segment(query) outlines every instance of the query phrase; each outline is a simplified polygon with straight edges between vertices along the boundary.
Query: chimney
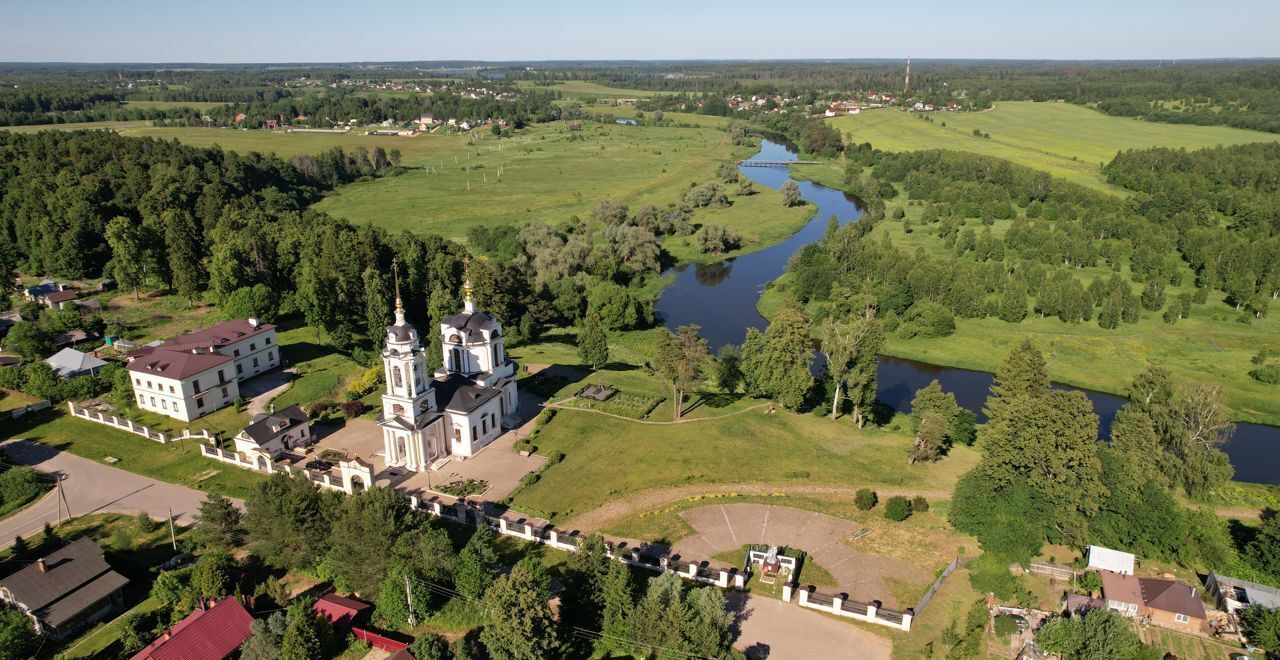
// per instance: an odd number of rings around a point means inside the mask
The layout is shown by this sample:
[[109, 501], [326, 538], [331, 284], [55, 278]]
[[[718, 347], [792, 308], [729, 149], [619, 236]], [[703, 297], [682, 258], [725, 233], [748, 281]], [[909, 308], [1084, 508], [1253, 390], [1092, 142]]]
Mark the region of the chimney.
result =
[[38, 570], [42, 573], [47, 573], [47, 566], [46, 562], [44, 558], [37, 559]]
[[248, 324], [253, 328], [257, 328], [259, 324], [258, 319], [254, 317], [250, 317], [248, 320]]

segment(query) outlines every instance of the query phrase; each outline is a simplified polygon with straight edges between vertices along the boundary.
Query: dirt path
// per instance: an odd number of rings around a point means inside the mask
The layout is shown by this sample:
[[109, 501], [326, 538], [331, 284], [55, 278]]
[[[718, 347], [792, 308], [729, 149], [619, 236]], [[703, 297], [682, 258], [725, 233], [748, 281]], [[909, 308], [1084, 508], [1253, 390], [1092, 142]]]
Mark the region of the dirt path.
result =
[[[558, 525], [561, 529], [589, 531], [601, 529], [613, 523], [644, 511], [662, 507], [692, 496], [709, 494], [736, 493], [745, 495], [779, 493], [798, 495], [821, 495], [852, 499], [858, 489], [866, 486], [825, 486], [790, 483], [767, 483], [711, 484], [698, 484], [642, 490], [612, 501], [565, 521], [563, 525]], [[877, 494], [881, 500], [895, 495], [912, 496], [921, 495], [930, 499], [945, 499], [950, 497], [950, 491], [935, 489], [909, 489], [890, 487], [875, 487]]]
[[545, 404], [545, 407], [563, 410], [593, 413], [635, 423], [653, 425], [669, 425], [718, 420], [737, 415], [774, 404], [767, 402], [755, 405], [733, 412], [711, 417], [685, 418], [671, 421], [657, 421], [641, 420], [593, 409], [565, 405], [566, 402], [573, 400], [577, 397], [567, 397], [558, 401]]

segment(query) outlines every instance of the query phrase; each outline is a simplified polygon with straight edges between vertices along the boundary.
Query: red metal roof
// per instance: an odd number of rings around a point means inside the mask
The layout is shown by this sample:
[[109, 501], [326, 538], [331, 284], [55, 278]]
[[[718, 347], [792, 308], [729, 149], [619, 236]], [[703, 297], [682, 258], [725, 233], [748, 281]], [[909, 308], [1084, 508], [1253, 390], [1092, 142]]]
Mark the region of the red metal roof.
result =
[[252, 617], [235, 598], [226, 598], [208, 610], [197, 609], [167, 632], [159, 639], [133, 656], [131, 660], [222, 660], [236, 651], [244, 641], [250, 637]]
[[314, 611], [321, 614], [333, 624], [339, 626], [349, 625], [353, 619], [363, 611], [369, 609], [371, 605], [363, 602], [329, 593], [324, 595], [317, 599], [313, 606]]
[[127, 371], [143, 374], [149, 374], [160, 377], [181, 380], [230, 362], [234, 358], [218, 353], [192, 353], [162, 348], [156, 348], [132, 360], [126, 367]]

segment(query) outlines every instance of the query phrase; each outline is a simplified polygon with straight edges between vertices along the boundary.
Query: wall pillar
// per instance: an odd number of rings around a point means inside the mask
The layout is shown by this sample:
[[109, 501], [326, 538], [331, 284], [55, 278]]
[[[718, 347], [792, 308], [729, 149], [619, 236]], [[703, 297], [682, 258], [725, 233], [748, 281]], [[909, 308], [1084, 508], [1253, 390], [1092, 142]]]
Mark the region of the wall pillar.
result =
[[554, 529], [552, 529], [547, 532], [548, 536], [547, 543], [552, 546], [558, 546], [558, 532]]
[[793, 592], [793, 586], [789, 583], [783, 584], [782, 596], [782, 600], [787, 603], [791, 603]]
[[802, 588], [799, 591], [799, 599], [798, 601], [801, 606], [807, 606], [809, 602], [809, 593], [808, 589]]
[[499, 518], [499, 532], [503, 534], [508, 534], [508, 527], [507, 522], [505, 518]]
[[690, 563], [688, 567], [688, 572], [687, 574], [690, 578], [696, 576], [698, 567], [695, 563]]
[[901, 629], [905, 631], [909, 631], [911, 627], [913, 616], [912, 612], [908, 611], [903, 613], [902, 618]]
[[878, 609], [875, 602], [871, 602], [866, 605], [867, 613], [867, 619], [870, 621], [875, 620]]
[[717, 582], [717, 586], [724, 588], [728, 588], [730, 578], [728, 570], [719, 570], [719, 578]]
[[436, 500], [431, 503], [432, 508], [432, 512], [435, 516], [440, 517], [444, 516], [442, 504]]
[[832, 599], [832, 603], [831, 607], [833, 612], [840, 612], [841, 610], [844, 599], [842, 595], [836, 594]]
[[527, 540], [532, 541], [535, 539], [535, 535], [533, 527], [529, 524], [524, 524], [525, 530], [524, 535]]

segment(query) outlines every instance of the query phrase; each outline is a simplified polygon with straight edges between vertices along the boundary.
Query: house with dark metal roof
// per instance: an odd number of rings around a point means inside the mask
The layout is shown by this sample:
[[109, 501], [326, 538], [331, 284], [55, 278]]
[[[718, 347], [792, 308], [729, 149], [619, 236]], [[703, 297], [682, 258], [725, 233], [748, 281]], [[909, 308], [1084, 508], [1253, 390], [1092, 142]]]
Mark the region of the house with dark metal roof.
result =
[[252, 418], [251, 423], [240, 431], [234, 438], [235, 447], [237, 451], [248, 453], [256, 451], [265, 453], [274, 458], [292, 449], [298, 449], [312, 442], [313, 438], [307, 414], [296, 404], [278, 411], [259, 413]]
[[208, 609], [198, 608], [180, 622], [164, 632], [159, 638], [133, 656], [131, 660], [222, 660], [235, 654], [239, 648], [252, 634], [251, 625], [254, 617], [233, 597], [228, 597]]
[[107, 564], [98, 545], [86, 537], [73, 542], [0, 581], [0, 600], [12, 605], [31, 617], [37, 631], [55, 638], [62, 638], [86, 624], [103, 619], [122, 607], [121, 589], [129, 581]]

